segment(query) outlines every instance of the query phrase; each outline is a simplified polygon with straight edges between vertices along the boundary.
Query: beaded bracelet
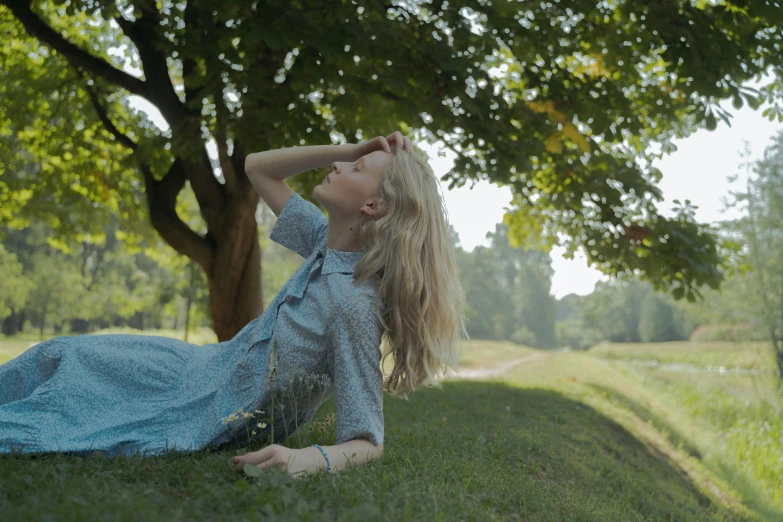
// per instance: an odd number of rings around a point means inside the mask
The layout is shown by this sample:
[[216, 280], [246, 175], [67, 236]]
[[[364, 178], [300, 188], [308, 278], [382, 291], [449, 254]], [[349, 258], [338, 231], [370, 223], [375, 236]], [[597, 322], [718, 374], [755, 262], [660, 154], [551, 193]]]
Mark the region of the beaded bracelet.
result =
[[329, 459], [325, 451], [317, 444], [313, 444], [313, 446], [317, 447], [322, 453], [326, 460], [327, 464], [327, 473], [329, 473], [331, 469], [331, 467]]

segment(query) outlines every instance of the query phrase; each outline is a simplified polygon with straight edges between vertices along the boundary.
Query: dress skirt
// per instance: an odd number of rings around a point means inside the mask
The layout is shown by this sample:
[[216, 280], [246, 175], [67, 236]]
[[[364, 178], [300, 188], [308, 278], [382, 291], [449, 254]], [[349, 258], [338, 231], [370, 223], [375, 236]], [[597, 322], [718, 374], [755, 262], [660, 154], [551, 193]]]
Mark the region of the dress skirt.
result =
[[123, 334], [57, 337], [33, 346], [17, 357], [0, 366], [0, 454], [51, 452], [78, 454], [101, 451], [106, 457], [159, 454], [171, 451], [189, 452], [208, 447], [216, 447], [229, 443], [235, 434], [222, 420], [239, 409], [250, 413], [264, 394], [268, 364], [268, 342], [249, 351], [244, 335], [226, 342], [201, 346], [166, 337]]

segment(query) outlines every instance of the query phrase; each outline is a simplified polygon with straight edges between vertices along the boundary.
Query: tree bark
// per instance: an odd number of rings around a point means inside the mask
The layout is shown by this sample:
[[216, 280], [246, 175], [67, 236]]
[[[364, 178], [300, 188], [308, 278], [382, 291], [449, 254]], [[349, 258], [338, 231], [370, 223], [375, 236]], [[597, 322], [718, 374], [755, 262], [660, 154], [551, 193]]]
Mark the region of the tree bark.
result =
[[261, 271], [260, 248], [258, 240], [258, 229], [255, 217], [258, 199], [254, 192], [252, 197], [239, 197], [234, 205], [230, 205], [221, 226], [222, 230], [215, 234], [216, 240], [214, 262], [211, 270], [207, 272], [210, 306], [213, 328], [220, 343], [229, 340], [249, 322], [262, 312], [261, 287]]
[[41, 319], [40, 328], [39, 332], [40, 338], [43, 341], [45, 323], [47, 312], [46, 308], [44, 308]]
[[188, 337], [190, 321], [190, 315], [191, 305], [192, 299], [190, 291], [187, 296], [186, 302], [185, 315], [185, 327], [184, 342], [188, 342]]
[[3, 334], [7, 336], [12, 336], [17, 334], [18, 328], [18, 321], [19, 319], [15, 311], [15, 307], [11, 306], [11, 314], [3, 320], [2, 327]]

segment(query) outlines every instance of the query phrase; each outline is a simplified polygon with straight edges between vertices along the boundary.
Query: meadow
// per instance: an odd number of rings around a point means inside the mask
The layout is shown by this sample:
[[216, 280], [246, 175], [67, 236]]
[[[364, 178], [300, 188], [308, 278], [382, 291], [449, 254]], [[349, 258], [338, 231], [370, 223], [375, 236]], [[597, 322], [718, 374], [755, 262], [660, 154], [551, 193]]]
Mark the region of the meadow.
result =
[[[386, 431], [384, 456], [370, 464], [327, 475], [322, 473], [298, 481], [280, 472], [233, 472], [230, 451], [113, 460], [57, 455], [0, 457], [0, 511], [8, 520], [241, 520], [262, 518], [270, 520], [615, 520], [762, 521], [783, 520], [783, 493], [780, 413], [769, 400], [770, 379], [762, 376], [691, 374], [625, 364], [620, 356], [609, 362], [604, 353], [539, 351], [509, 343], [472, 340], [464, 348], [465, 367], [491, 366], [538, 351], [541, 356], [488, 381], [444, 381], [441, 389], [423, 388], [408, 401], [384, 396]], [[296, 448], [315, 442], [333, 445], [333, 431], [308, 431], [305, 426], [283, 443]], [[0, 356], [10, 354], [25, 342], [0, 339]], [[333, 398], [324, 404], [315, 419], [329, 427], [326, 416], [335, 411]], [[695, 352], [712, 353], [714, 349], [694, 346]], [[657, 355], [655, 344], [643, 348]], [[636, 351], [625, 356], [629, 360], [640, 356]], [[713, 364], [710, 355], [699, 362]]]
[[605, 343], [593, 347], [588, 351], [593, 355], [609, 359], [622, 360], [637, 359], [650, 360], [654, 359], [662, 363], [685, 363], [703, 366], [723, 366], [727, 368], [760, 369], [772, 370], [775, 366], [774, 356], [768, 342], [744, 342], [740, 343], [724, 342], [698, 342], [679, 341], [662, 343]]

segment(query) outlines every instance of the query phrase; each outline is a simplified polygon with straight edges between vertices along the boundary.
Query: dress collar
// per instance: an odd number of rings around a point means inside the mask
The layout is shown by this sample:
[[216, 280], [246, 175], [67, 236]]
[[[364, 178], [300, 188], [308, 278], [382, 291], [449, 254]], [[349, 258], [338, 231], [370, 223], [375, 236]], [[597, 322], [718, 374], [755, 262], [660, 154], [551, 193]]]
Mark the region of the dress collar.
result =
[[324, 241], [319, 250], [319, 253], [323, 259], [323, 263], [321, 271], [322, 274], [339, 273], [353, 274], [357, 263], [360, 261], [364, 254], [362, 251], [352, 252], [342, 251], [329, 248]]

